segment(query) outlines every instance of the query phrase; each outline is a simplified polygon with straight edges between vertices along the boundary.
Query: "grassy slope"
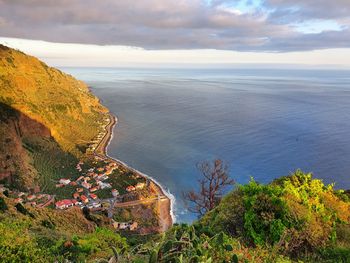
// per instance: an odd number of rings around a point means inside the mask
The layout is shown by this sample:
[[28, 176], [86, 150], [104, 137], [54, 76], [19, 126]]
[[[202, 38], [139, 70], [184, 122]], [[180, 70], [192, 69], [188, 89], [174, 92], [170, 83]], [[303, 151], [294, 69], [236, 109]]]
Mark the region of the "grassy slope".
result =
[[[0, 174], [4, 175], [0, 178], [0, 182], [21, 190], [30, 190], [39, 189], [43, 192], [57, 195], [57, 197], [67, 197], [72, 195], [67, 188], [56, 190], [55, 185], [60, 178], [65, 177], [74, 178], [78, 176], [75, 166], [78, 161], [74, 155], [64, 151], [62, 149], [50, 134], [50, 131], [43, 125], [31, 119], [27, 116], [7, 105], [0, 103]], [[10, 176], [5, 177], [6, 173], [10, 173]]]
[[0, 45], [0, 102], [7, 104], [43, 124], [50, 129], [51, 133], [62, 149], [71, 153], [77, 156], [81, 154], [77, 147], [78, 145], [90, 142], [98, 133], [100, 127], [101, 113], [106, 113], [107, 109], [102, 106], [96, 97], [92, 95], [85, 84], [62, 72], [48, 66], [34, 57], [26, 55], [21, 52]]

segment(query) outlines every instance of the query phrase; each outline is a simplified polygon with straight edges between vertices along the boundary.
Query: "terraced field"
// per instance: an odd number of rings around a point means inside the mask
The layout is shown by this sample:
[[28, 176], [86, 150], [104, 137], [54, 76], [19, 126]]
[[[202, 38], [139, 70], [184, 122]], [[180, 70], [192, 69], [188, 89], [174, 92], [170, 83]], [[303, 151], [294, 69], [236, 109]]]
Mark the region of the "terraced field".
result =
[[45, 193], [54, 194], [59, 198], [71, 197], [75, 187], [71, 186], [67, 186], [62, 188], [56, 188], [56, 185], [61, 178], [68, 178], [75, 179], [79, 176], [78, 172], [74, 168], [78, 161], [73, 155], [63, 151], [54, 140], [46, 138], [27, 138], [24, 143], [25, 147], [30, 154], [33, 160], [33, 165], [38, 172], [38, 185], [40, 186], [40, 190]]

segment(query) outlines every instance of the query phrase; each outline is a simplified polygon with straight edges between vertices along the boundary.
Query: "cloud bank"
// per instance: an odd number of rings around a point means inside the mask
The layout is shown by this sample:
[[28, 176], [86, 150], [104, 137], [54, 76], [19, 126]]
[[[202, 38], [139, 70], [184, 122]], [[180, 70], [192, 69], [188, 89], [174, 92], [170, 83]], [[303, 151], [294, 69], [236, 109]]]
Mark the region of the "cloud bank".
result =
[[244, 0], [240, 1], [208, 0], [140, 0], [136, 1], [122, 0], [105, 0], [101, 1], [85, 0], [0, 0], [0, 36], [44, 40], [53, 42], [135, 46], [150, 50], [175, 49], [214, 49], [244, 51], [271, 52], [282, 52], [301, 51], [334, 48], [346, 48], [350, 46], [350, 0]]

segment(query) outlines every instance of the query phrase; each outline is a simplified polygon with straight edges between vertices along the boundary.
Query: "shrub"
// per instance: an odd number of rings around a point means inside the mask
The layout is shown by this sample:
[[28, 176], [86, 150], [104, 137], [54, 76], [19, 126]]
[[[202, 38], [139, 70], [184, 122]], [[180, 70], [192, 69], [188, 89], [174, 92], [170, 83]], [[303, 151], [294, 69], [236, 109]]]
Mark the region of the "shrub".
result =
[[4, 212], [5, 211], [9, 208], [8, 207], [4, 199], [5, 198], [0, 197], [0, 211]]
[[39, 247], [28, 231], [27, 225], [19, 223], [12, 223], [5, 221], [7, 222], [0, 222], [0, 252], [0, 262], [53, 262], [53, 258], [50, 257], [49, 252], [44, 249]]
[[337, 236], [336, 229], [339, 224], [349, 223], [350, 215], [350, 203], [345, 198], [341, 198], [337, 192], [333, 190], [333, 185], [324, 185], [321, 180], [313, 179], [311, 174], [298, 170], [289, 176], [283, 177], [267, 185], [263, 185], [252, 180], [246, 185], [241, 186], [224, 198], [220, 205], [208, 214], [201, 220], [202, 224], [208, 226], [215, 231], [222, 231], [236, 237], [244, 237], [246, 244], [269, 247], [273, 246], [289, 255], [296, 256], [305, 252], [319, 249], [335, 242]]
[[57, 255], [64, 255], [66, 258], [75, 262], [85, 261], [86, 259], [105, 258], [109, 258], [111, 255], [111, 247], [115, 247], [118, 253], [122, 252], [129, 247], [128, 246], [125, 238], [123, 238], [119, 235], [108, 229], [102, 228], [97, 228], [93, 233], [80, 236], [73, 236], [71, 240], [62, 240], [58, 241], [56, 251]]
[[34, 215], [25, 208], [21, 203], [17, 203], [15, 206], [18, 211], [24, 215], [27, 215], [33, 218], [34, 218]]

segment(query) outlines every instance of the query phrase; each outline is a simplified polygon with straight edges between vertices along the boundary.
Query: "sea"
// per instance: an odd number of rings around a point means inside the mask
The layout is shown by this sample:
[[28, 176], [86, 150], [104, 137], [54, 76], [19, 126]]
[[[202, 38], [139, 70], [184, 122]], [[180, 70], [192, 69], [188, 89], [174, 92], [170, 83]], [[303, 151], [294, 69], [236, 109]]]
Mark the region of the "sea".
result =
[[197, 188], [200, 174], [196, 167], [198, 163], [206, 160], [223, 159], [229, 166], [230, 176], [239, 184], [247, 183], [251, 178], [262, 183], [268, 183], [278, 177], [287, 175], [299, 168], [306, 172], [311, 172], [326, 183], [335, 183], [335, 188], [350, 189], [350, 70], [307, 69], [207, 68], [203, 69], [111, 68], [61, 68], [66, 72], [87, 83], [93, 91], [118, 119], [118, 124], [114, 129], [114, 136], [108, 149], [109, 155], [123, 161], [134, 168], [154, 178], [175, 197], [174, 210], [177, 222], [191, 222], [197, 217], [187, 210], [182, 198], [182, 192]]

